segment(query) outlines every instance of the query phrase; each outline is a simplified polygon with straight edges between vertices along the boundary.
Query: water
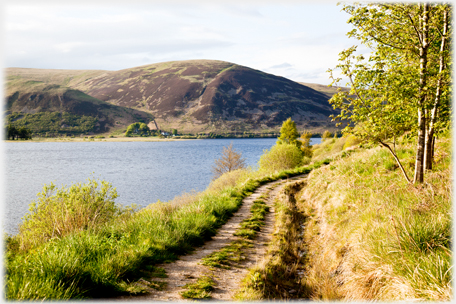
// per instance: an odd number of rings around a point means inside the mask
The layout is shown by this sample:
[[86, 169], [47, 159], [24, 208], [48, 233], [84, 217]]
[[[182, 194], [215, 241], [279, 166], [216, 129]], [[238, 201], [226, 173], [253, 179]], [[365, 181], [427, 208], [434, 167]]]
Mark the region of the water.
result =
[[[10, 234], [15, 234], [22, 217], [28, 212], [28, 205], [42, 189], [44, 184], [52, 182], [58, 186], [81, 182], [85, 182], [87, 178], [92, 177], [108, 181], [116, 188], [119, 195], [115, 202], [125, 205], [136, 204], [142, 206], [157, 202], [156, 200], [167, 201], [180, 194], [194, 190], [200, 192], [208, 186], [212, 178], [211, 168], [215, 159], [220, 157], [223, 146], [227, 146], [232, 142], [234, 148], [242, 153], [247, 165], [255, 167], [264, 149], [269, 149], [277, 142], [274, 137], [264, 139], [217, 139], [164, 142], [49, 142], [37, 143], [31, 142], [5, 143], [6, 194], [4, 198], [4, 231]], [[320, 139], [312, 138], [311, 144], [319, 143]]]

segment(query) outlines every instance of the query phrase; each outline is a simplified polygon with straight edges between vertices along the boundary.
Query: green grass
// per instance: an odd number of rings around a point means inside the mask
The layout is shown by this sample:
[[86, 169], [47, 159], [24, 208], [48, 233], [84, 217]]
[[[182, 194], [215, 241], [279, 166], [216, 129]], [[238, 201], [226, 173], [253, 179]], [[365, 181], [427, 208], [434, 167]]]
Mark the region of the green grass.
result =
[[253, 246], [251, 241], [248, 241], [254, 239], [257, 233], [264, 224], [264, 218], [266, 213], [269, 212], [269, 208], [264, 201], [259, 199], [254, 201], [250, 210], [252, 214], [250, 218], [243, 220], [240, 225], [240, 228], [235, 231], [234, 235], [242, 238], [243, 239], [236, 240], [221, 249], [210, 254], [202, 259], [202, 265], [219, 268], [230, 269], [232, 265], [232, 262], [238, 262], [244, 259], [243, 250]]
[[[177, 260], [178, 256], [191, 252], [196, 247], [201, 245], [216, 233], [217, 229], [240, 207], [243, 198], [261, 185], [271, 181], [309, 172], [324, 162], [308, 167], [302, 167], [277, 173], [256, 179], [251, 179], [236, 187], [228, 187], [215, 192], [206, 192], [184, 203], [155, 203], [136, 212], [121, 212], [99, 225], [83, 226], [66, 235], [53, 236], [38, 243], [34, 242], [21, 249], [19, 242], [21, 235], [7, 238], [5, 292], [7, 300], [56, 300], [112, 297], [118, 295], [139, 292], [133, 285], [145, 276], [144, 270], [150, 265]], [[247, 246], [245, 243], [238, 246]]]
[[266, 214], [270, 209], [263, 200], [257, 199], [259, 200], [254, 201], [250, 211], [251, 211], [252, 215], [251, 217], [247, 219], [242, 221], [240, 226], [241, 228], [237, 230], [234, 234], [236, 236], [251, 240], [255, 238], [257, 233], [264, 224], [264, 219]]
[[251, 241], [243, 239], [239, 239], [232, 242], [218, 251], [213, 252], [202, 259], [202, 265], [219, 268], [226, 269], [231, 269], [233, 262], [238, 262], [244, 260], [245, 258], [243, 251], [246, 248], [252, 247], [253, 245]]
[[210, 299], [211, 297], [211, 292], [213, 291], [215, 283], [211, 277], [207, 276], [203, 276], [199, 278], [198, 278], [197, 282], [192, 284], [187, 284], [183, 287], [188, 289], [181, 293], [181, 294], [183, 298], [192, 299]]

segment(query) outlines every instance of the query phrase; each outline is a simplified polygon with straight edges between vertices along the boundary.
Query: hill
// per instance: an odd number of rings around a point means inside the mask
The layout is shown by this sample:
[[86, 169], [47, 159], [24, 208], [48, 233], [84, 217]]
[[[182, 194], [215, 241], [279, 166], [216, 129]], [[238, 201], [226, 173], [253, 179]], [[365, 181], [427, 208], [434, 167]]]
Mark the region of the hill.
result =
[[[84, 70], [56, 70], [7, 68], [7, 110], [12, 111], [28, 112], [51, 111], [68, 111], [79, 115], [104, 116], [108, 121], [100, 131], [111, 131], [117, 128], [125, 128], [134, 116], [141, 116], [145, 120], [155, 119], [161, 129], [175, 128], [184, 133], [209, 132], [221, 133], [228, 132], [259, 132], [267, 130], [278, 130], [284, 120], [291, 116], [299, 128], [319, 132], [327, 129], [336, 130], [328, 116], [334, 113], [328, 102], [328, 94], [305, 85], [280, 77], [228, 62], [208, 60], [192, 60], [160, 63], [116, 71]], [[130, 109], [130, 118], [120, 119], [120, 113], [128, 111], [125, 109]], [[69, 100], [68, 96], [79, 96], [79, 98]]]

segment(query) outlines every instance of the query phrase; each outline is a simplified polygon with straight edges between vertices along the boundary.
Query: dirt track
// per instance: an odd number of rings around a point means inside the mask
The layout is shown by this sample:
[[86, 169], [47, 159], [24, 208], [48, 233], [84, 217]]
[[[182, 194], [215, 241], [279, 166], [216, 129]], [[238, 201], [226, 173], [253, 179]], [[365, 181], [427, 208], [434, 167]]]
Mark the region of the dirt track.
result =
[[[180, 294], [184, 289], [184, 285], [195, 282], [201, 276], [207, 275], [213, 278], [216, 284], [211, 296], [213, 300], [231, 300], [235, 292], [239, 289], [241, 281], [246, 275], [249, 269], [263, 259], [267, 249], [267, 246], [271, 239], [274, 228], [274, 212], [273, 203], [282, 186], [289, 181], [293, 180], [304, 179], [306, 175], [302, 175], [286, 180], [281, 180], [269, 183], [257, 188], [253, 194], [245, 198], [241, 207], [232, 217], [229, 221], [222, 226], [214, 237], [189, 255], [181, 256], [179, 260], [166, 264], [156, 265], [159, 267], [164, 268], [168, 277], [162, 279], [154, 278], [146, 279], [146, 281], [159, 281], [166, 282], [164, 290], [156, 290], [148, 287], [148, 293], [138, 296], [130, 296], [118, 298], [118, 300], [149, 301], [186, 301]], [[240, 225], [242, 221], [250, 216], [250, 209], [253, 202], [263, 194], [267, 195], [265, 202], [270, 208], [270, 212], [266, 215], [265, 224], [254, 240], [254, 247], [246, 249], [244, 256], [246, 258], [230, 269], [212, 268], [200, 264], [202, 258], [213, 252], [222, 248], [238, 238], [239, 237], [232, 235]]]

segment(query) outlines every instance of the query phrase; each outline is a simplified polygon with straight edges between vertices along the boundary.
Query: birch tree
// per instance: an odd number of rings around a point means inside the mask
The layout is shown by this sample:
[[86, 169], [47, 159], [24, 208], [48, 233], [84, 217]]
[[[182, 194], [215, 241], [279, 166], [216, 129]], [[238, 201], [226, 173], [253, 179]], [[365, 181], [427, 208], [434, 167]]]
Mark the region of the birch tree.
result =
[[[451, 60], [448, 50], [449, 20], [451, 11], [447, 5], [422, 3], [418, 4], [388, 4], [371, 3], [365, 4], [344, 5], [343, 10], [351, 15], [348, 21], [355, 27], [348, 35], [357, 39], [373, 51], [366, 59], [363, 55], [356, 55], [357, 47], [355, 46], [340, 53], [339, 64], [336, 68], [340, 70], [342, 75], [349, 79], [350, 92], [339, 91], [330, 101], [334, 107], [342, 111], [335, 118], [351, 121], [345, 130], [359, 137], [377, 142], [388, 149], [396, 160], [408, 182], [423, 183], [425, 164], [432, 161], [432, 153], [427, 153], [427, 146], [432, 146], [436, 124], [439, 120], [438, 113], [441, 107], [440, 98], [442, 91], [448, 96], [450, 75], [445, 70], [445, 63]], [[414, 175], [413, 180], [408, 177], [394, 150], [393, 140], [407, 130], [416, 133], [417, 139]], [[333, 76], [333, 71], [329, 69], [334, 85], [342, 80]], [[436, 69], [441, 61], [441, 69]], [[425, 162], [425, 154], [428, 158]]]

